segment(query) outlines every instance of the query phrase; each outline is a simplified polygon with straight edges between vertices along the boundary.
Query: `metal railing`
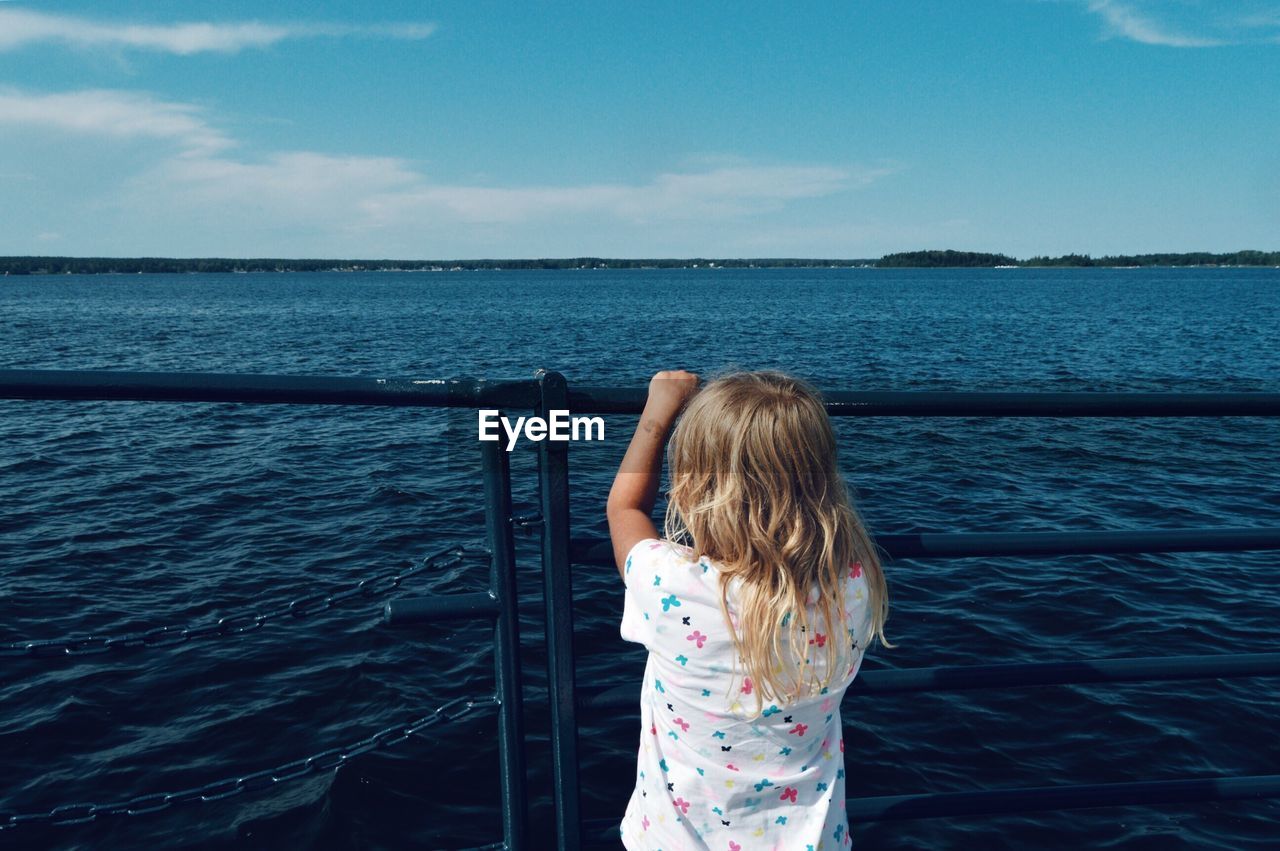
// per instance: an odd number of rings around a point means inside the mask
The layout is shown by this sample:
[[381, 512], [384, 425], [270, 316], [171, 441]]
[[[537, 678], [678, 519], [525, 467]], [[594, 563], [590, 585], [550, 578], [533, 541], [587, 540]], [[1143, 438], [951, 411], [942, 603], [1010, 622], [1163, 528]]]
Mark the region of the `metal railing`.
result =
[[[556, 847], [575, 850], [587, 839], [616, 840], [616, 819], [583, 822], [580, 810], [577, 714], [634, 705], [634, 687], [578, 691], [575, 684], [571, 564], [613, 564], [608, 541], [570, 538], [568, 451], [565, 442], [538, 442], [539, 515], [514, 518], [511, 511], [511, 477], [507, 456], [498, 443], [481, 443], [490, 561], [488, 592], [391, 600], [386, 607], [389, 624], [414, 624], [461, 617], [492, 618], [505, 848], [544, 847], [550, 837], [528, 837], [521, 701], [513, 525], [540, 530], [549, 691]], [[475, 379], [341, 378], [193, 374], [0, 370], [0, 399], [114, 400], [524, 409], [544, 415], [555, 409], [581, 414], [638, 414], [645, 400], [645, 390], [570, 386], [559, 373], [541, 371], [534, 379], [499, 382]], [[1280, 393], [1005, 393], [860, 392], [824, 391], [829, 414], [858, 417], [1169, 417], [1280, 416]], [[1280, 774], [856, 798], [847, 800], [850, 822], [1010, 813], [1049, 809], [1280, 797]], [[849, 690], [849, 700], [859, 695], [943, 690], [1280, 675], [1280, 652], [887, 670], [863, 669]], [[879, 535], [876, 542], [892, 557], [903, 558], [1280, 550], [1280, 528], [1129, 531]]]
[[[31, 824], [76, 824], [111, 816], [144, 814], [180, 804], [220, 800], [230, 796], [269, 789], [279, 782], [338, 767], [357, 756], [416, 735], [440, 720], [448, 720], [490, 701], [498, 707], [498, 747], [504, 848], [517, 849], [532, 847], [527, 835], [528, 809], [523, 744], [523, 705], [511, 498], [511, 479], [507, 454], [497, 443], [480, 443], [490, 572], [487, 592], [392, 599], [386, 603], [383, 618], [388, 625], [402, 626], [464, 618], [493, 620], [494, 695], [481, 701], [456, 699], [415, 722], [386, 729], [372, 737], [279, 767], [252, 772], [179, 792], [153, 793], [108, 804], [66, 804], [41, 813], [0, 814], [0, 830]], [[429, 380], [210, 375], [200, 374], [69, 372], [0, 370], [0, 398], [14, 399], [269, 403], [414, 407], [463, 407], [479, 405], [531, 405], [537, 398], [538, 382], [433, 381]], [[162, 627], [131, 635], [26, 641], [0, 646], [0, 655], [39, 657], [169, 645], [203, 637], [238, 633], [261, 627], [268, 619], [314, 613], [351, 597], [391, 592], [420, 567], [326, 594], [313, 594], [263, 613], [191, 628]]]

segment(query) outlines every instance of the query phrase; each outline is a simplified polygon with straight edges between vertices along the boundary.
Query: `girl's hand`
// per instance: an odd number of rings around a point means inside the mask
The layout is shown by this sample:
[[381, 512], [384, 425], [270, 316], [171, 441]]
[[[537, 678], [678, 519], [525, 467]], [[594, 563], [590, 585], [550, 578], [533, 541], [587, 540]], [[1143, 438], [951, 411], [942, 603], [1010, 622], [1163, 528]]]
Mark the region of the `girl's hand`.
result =
[[682, 370], [658, 372], [651, 380], [645, 407], [614, 481], [606, 507], [607, 520], [619, 574], [625, 583], [627, 555], [636, 543], [645, 539], [660, 537], [651, 517], [656, 499], [661, 471], [663, 446], [669, 430], [685, 404], [698, 390], [698, 375]]
[[665, 425], [672, 423], [688, 401], [698, 390], [699, 379], [696, 374], [682, 370], [670, 370], [657, 372], [650, 381], [645, 413], [648, 417], [657, 419]]

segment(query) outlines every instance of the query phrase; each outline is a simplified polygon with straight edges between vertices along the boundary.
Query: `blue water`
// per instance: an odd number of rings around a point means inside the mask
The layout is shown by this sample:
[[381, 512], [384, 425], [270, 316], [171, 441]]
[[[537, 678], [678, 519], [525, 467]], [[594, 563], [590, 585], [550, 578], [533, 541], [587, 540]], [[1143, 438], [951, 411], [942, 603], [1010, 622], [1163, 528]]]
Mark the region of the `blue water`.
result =
[[[1280, 390], [1280, 270], [1090, 270], [722, 270], [0, 278], [0, 367], [516, 378], [554, 367], [577, 383], [640, 386], [656, 368], [783, 367], [825, 386], [878, 390]], [[443, 542], [481, 540], [482, 501], [471, 446], [446, 446], [449, 416], [437, 411], [310, 407], [0, 401], [0, 642], [206, 620], [410, 564]], [[284, 762], [419, 716], [455, 694], [485, 694], [492, 686], [485, 628], [471, 623], [420, 631], [382, 627], [377, 600], [246, 635], [124, 655], [56, 661], [6, 660], [0, 680], [0, 812], [174, 790]], [[889, 419], [838, 421], [845, 470], [873, 532], [1280, 526], [1280, 421], [1257, 420]], [[1230, 774], [1270, 774], [1280, 769], [1280, 680], [1260, 679], [852, 698], [844, 706], [852, 796]], [[873, 649], [866, 668], [1274, 650], [1280, 633], [1280, 556], [1261, 553], [891, 562], [891, 650]], [[493, 715], [474, 716], [327, 774], [256, 795], [90, 825], [0, 833], [0, 846], [20, 848], [447, 848], [499, 839]], [[1280, 803], [1260, 801], [854, 825], [855, 848], [1273, 848], [1280, 837]], [[622, 591], [612, 568], [577, 568], [579, 683], [639, 683], [643, 652], [617, 638]], [[639, 735], [633, 715], [586, 720], [581, 744], [586, 817], [621, 817]], [[602, 499], [635, 419], [610, 417], [604, 444], [571, 449], [575, 535], [603, 534]], [[524, 619], [533, 818], [541, 830], [548, 818], [545, 679], [534, 618]], [[477, 566], [411, 579], [407, 593], [481, 588], [485, 571]], [[540, 604], [536, 555], [522, 542], [522, 602]], [[517, 504], [532, 503], [532, 457], [516, 454]]]

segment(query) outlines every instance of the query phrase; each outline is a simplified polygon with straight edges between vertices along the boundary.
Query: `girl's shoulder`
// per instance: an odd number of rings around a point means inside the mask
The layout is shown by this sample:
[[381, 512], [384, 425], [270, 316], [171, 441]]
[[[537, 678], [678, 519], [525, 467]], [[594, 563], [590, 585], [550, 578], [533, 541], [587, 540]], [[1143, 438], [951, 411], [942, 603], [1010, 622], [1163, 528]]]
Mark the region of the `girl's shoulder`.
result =
[[665, 539], [650, 538], [638, 541], [629, 552], [627, 559], [628, 564], [663, 562], [677, 563], [681, 562], [696, 563], [693, 551], [690, 547]]
[[640, 643], [670, 659], [685, 655], [687, 664], [689, 641], [696, 642], [699, 650], [703, 649], [717, 620], [705, 617], [708, 607], [718, 606], [710, 563], [696, 557], [688, 547], [663, 539], [645, 539], [636, 543], [628, 553], [624, 568], [625, 600], [621, 631], [623, 639]]
[[627, 556], [624, 573], [627, 583], [654, 589], [681, 587], [688, 591], [710, 587], [717, 578], [719, 572], [712, 561], [705, 557], [698, 557], [692, 548], [668, 539], [643, 539], [634, 545]]

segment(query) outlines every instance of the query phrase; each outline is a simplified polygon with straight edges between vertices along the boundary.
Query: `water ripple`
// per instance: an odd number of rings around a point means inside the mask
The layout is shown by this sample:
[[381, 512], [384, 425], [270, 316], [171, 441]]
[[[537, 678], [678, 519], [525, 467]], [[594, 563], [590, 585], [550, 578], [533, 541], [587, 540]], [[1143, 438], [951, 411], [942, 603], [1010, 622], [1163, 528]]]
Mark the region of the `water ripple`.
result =
[[[1280, 274], [1272, 270], [1022, 270], [1017, 273], [773, 270], [426, 275], [171, 276], [0, 280], [0, 359], [9, 368], [520, 377], [553, 366], [578, 383], [639, 385], [656, 368], [784, 367], [824, 385], [879, 390], [1280, 391]], [[458, 412], [291, 406], [6, 402], [0, 405], [1, 640], [121, 631], [211, 619], [412, 564], [442, 542], [482, 537], [483, 500], [474, 448], [447, 442], [473, 425]], [[458, 622], [426, 630], [390, 630], [380, 625], [378, 600], [233, 638], [123, 656], [10, 664], [0, 676], [0, 811], [174, 789], [291, 760], [417, 716], [459, 692], [483, 694], [493, 687], [488, 627]], [[1260, 418], [1143, 420], [850, 418], [837, 423], [843, 466], [874, 531], [1090, 530], [1280, 525], [1280, 422]], [[1280, 684], [1266, 680], [1037, 688], [851, 699], [845, 705], [852, 795], [1273, 772], [1280, 759], [1274, 709]], [[1275, 553], [896, 561], [890, 564], [893, 651], [874, 650], [867, 669], [1274, 650], [1280, 589]], [[12, 847], [123, 848], [170, 846], [179, 835], [196, 847], [360, 848], [476, 844], [497, 839], [496, 755], [491, 718], [469, 718], [327, 775], [261, 796], [97, 825], [16, 833]], [[1146, 809], [1126, 808], [856, 826], [861, 848], [1273, 848], [1280, 803], [1256, 801]], [[614, 570], [576, 568], [579, 684], [638, 683], [644, 658], [617, 636], [620, 594]], [[545, 659], [536, 648], [542, 599], [535, 541], [519, 541], [532, 819], [543, 830], [550, 818]], [[583, 805], [588, 818], [621, 815], [634, 757], [636, 719], [628, 713], [582, 720]], [[605, 444], [573, 448], [574, 534], [604, 535], [601, 503], [635, 417], [609, 417]], [[412, 578], [404, 594], [483, 589], [484, 567], [468, 564]], [[517, 511], [534, 506], [532, 455], [514, 454]]]

